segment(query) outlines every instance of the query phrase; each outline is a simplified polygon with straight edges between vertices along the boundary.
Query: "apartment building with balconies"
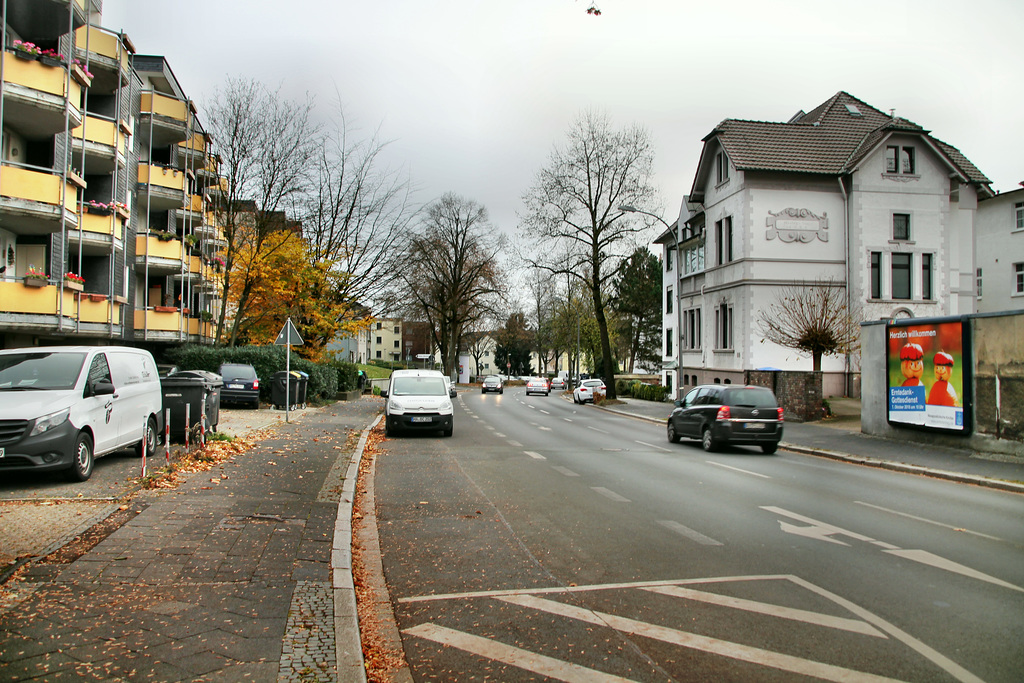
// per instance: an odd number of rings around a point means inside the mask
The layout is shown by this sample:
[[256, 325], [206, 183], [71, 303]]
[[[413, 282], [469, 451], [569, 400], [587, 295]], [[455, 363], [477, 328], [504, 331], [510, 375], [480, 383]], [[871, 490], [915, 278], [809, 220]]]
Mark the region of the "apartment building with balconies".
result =
[[204, 322], [219, 310], [219, 251], [225, 244], [212, 207], [222, 187], [209, 139], [163, 57], [138, 57], [128, 35], [102, 28], [102, 3], [98, 0], [6, 0], [0, 80], [0, 111], [2, 115], [2, 153], [0, 177], [0, 348], [60, 343], [122, 343], [213, 342], [212, 325]]

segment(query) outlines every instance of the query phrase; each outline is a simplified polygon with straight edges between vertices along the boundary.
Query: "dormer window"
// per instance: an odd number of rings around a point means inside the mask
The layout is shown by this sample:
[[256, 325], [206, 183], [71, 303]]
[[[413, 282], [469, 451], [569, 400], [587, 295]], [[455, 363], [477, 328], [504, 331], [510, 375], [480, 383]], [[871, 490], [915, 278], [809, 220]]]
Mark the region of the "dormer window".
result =
[[891, 174], [916, 174], [916, 169], [914, 148], [907, 146], [888, 146], [886, 149], [886, 173]]
[[729, 165], [728, 158], [724, 151], [721, 151], [716, 154], [716, 184], [721, 184], [729, 180]]

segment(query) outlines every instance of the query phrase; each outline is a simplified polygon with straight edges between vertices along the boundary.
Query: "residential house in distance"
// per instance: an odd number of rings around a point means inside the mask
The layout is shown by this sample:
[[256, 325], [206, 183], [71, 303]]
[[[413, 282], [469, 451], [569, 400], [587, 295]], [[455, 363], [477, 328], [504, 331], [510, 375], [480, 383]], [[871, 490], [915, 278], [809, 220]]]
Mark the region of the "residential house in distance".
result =
[[61, 344], [123, 343], [150, 346], [185, 341], [212, 343], [212, 327], [202, 321], [218, 310], [220, 278], [213, 263], [219, 242], [204, 188], [223, 187], [194, 110], [161, 57], [138, 57], [128, 35], [103, 29], [101, 0], [6, 0], [0, 87], [2, 122], [2, 162], [0, 174], [0, 348]]
[[402, 321], [398, 319], [379, 319], [370, 326], [370, 360], [399, 363], [403, 362], [405, 356], [403, 345]]
[[976, 272], [977, 312], [982, 313], [1024, 309], [1024, 187], [1020, 189], [1001, 193], [985, 199], [979, 203], [976, 225], [977, 263]]
[[[785, 123], [724, 119], [706, 137], [690, 194], [682, 206], [677, 223], [657, 240], [664, 248], [666, 313], [663, 382], [674, 387], [673, 396], [696, 383], [741, 382], [747, 369], [812, 370], [811, 359], [762, 339], [757, 321], [785, 287], [830, 280], [867, 319], [955, 315], [975, 312], [974, 234], [979, 201], [992, 196], [989, 180], [959, 151], [914, 122], [879, 110], [843, 91], [808, 112], [800, 111]], [[859, 394], [858, 357], [823, 357], [824, 396]]]

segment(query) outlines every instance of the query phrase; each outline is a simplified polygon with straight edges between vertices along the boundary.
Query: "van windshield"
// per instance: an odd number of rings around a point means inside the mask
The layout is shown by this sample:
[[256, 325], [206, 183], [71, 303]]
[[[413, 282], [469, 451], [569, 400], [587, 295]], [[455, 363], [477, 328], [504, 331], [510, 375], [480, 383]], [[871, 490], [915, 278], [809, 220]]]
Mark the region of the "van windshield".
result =
[[391, 395], [396, 396], [410, 395], [423, 396], [447, 396], [448, 394], [443, 378], [439, 377], [395, 377], [392, 381], [392, 386]]
[[43, 351], [33, 352], [0, 355], [0, 391], [49, 390], [66, 390], [74, 388], [85, 360], [85, 353], [71, 353], [67, 352], [53, 353]]

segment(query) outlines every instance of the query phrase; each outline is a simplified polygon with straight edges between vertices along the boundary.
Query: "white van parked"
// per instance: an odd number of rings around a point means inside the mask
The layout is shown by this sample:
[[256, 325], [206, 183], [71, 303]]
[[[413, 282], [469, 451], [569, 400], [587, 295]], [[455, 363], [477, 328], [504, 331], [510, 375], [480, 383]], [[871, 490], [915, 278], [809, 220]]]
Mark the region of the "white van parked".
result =
[[380, 392], [385, 401], [385, 434], [390, 435], [399, 430], [440, 430], [444, 436], [450, 437], [453, 433], [453, 406], [450, 394], [450, 380], [437, 370], [394, 370], [391, 375], [387, 390]]
[[148, 351], [124, 347], [58, 346], [0, 350], [0, 471], [53, 470], [66, 469], [72, 481], [85, 481], [91, 476], [95, 457], [132, 446], [141, 454], [144, 438], [147, 452], [153, 454], [162, 422], [162, 392], [155, 361]]

